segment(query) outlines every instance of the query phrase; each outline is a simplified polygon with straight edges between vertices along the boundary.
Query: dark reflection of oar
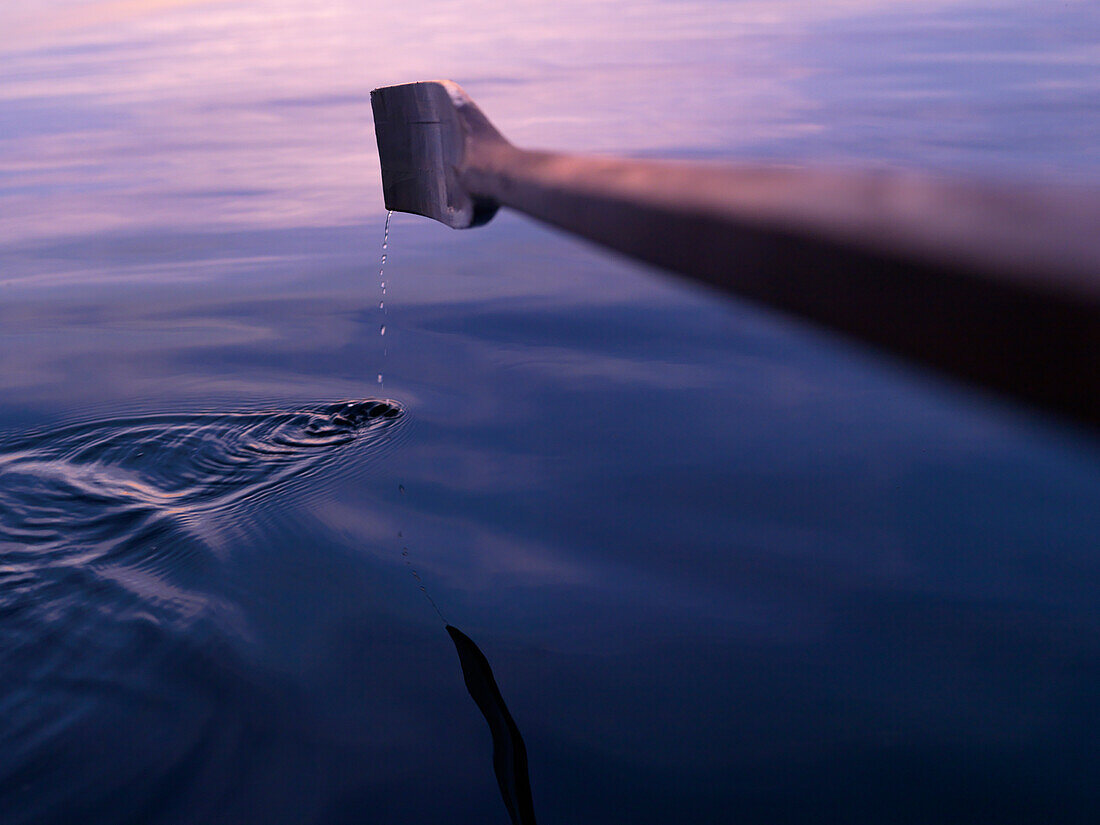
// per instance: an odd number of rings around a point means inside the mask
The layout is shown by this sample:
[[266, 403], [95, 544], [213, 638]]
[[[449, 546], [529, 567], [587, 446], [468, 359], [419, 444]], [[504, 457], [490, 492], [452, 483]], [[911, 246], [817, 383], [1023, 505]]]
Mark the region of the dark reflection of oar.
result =
[[493, 765], [502, 795], [513, 825], [534, 825], [535, 821], [528, 771], [526, 749], [519, 730], [509, 712], [493, 676], [489, 663], [475, 643], [455, 627], [447, 624], [446, 629], [454, 642], [460, 661], [467, 689], [489, 725], [493, 744]]
[[456, 229], [479, 225], [503, 205], [646, 262], [815, 321], [909, 358], [1100, 426], [1100, 191], [983, 184], [897, 171], [702, 164], [575, 156], [523, 150], [508, 142], [454, 82], [435, 81], [375, 89], [372, 98], [386, 208], [428, 216]]

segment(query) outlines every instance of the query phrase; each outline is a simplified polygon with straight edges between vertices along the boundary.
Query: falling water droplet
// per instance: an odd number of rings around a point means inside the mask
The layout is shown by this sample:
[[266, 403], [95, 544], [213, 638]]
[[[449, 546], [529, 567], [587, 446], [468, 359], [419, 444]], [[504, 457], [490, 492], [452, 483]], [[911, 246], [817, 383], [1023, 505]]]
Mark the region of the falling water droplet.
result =
[[[388, 259], [388, 238], [390, 222], [393, 212], [388, 210], [386, 219], [380, 260], [379, 277], [380, 298], [378, 308], [382, 315], [384, 321], [386, 315], [385, 298], [387, 291], [387, 284], [384, 274], [384, 268]], [[412, 563], [407, 546], [402, 546], [401, 555], [406, 565], [419, 586], [419, 590], [424, 594], [434, 611], [446, 625], [446, 620], [439, 608], [428, 592], [418, 572], [412, 567]], [[385, 323], [379, 323], [379, 337], [385, 337], [387, 327]], [[383, 372], [377, 373], [377, 383], [383, 386]], [[383, 367], [389, 347], [383, 346]], [[398, 489], [401, 494], [405, 494], [405, 488], [403, 484], [399, 484]], [[403, 539], [403, 531], [398, 531], [397, 537]]]
[[[384, 275], [384, 268], [387, 262], [388, 257], [387, 253], [389, 229], [393, 211], [388, 209], [386, 217], [380, 262], [379, 274], [380, 292], [383, 297], [386, 293], [386, 283]], [[384, 317], [386, 314], [384, 298], [383, 298], [379, 300], [378, 307]], [[386, 331], [386, 327], [384, 323], [379, 326], [379, 333], [380, 337], [384, 336]], [[380, 386], [383, 385], [383, 372], [380, 371], [377, 375], [377, 382]], [[384, 346], [383, 351], [383, 358], [381, 366], [384, 366], [386, 357], [388, 353], [388, 348]]]

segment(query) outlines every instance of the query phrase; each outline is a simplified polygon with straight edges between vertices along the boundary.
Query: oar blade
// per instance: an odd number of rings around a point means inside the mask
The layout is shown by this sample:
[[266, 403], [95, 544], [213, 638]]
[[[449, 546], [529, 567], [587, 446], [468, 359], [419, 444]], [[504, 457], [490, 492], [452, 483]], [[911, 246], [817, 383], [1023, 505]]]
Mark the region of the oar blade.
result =
[[381, 168], [384, 199], [387, 209], [426, 216], [454, 228], [465, 228], [487, 222], [496, 210], [496, 205], [471, 197], [460, 183], [459, 174], [464, 158], [468, 130], [459, 108], [475, 106], [456, 83], [448, 81], [427, 81], [380, 88], [372, 91], [371, 97]]

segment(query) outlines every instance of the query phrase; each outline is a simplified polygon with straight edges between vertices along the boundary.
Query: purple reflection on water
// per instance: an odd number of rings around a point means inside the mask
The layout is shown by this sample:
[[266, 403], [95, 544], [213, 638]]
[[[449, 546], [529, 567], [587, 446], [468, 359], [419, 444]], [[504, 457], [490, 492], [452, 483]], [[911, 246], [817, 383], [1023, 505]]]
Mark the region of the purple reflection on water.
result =
[[1033, 15], [1030, 3], [1006, 3], [994, 13], [953, 2], [932, 3], [907, 14], [885, 3], [635, 3], [626, 22], [612, 4], [566, 2], [518, 11], [510, 4], [281, 3], [275, 6], [219, 2], [75, 3], [52, 0], [30, 10], [14, 5], [0, 12], [4, 32], [0, 132], [2, 142], [0, 239], [157, 227], [259, 228], [356, 224], [379, 212], [380, 192], [367, 95], [372, 86], [448, 74], [463, 83], [515, 143], [592, 151], [894, 163], [977, 172], [1096, 179], [1100, 116], [1096, 107], [1098, 59], [1091, 45], [1100, 24], [1091, 3], [1064, 4], [1054, 14]]

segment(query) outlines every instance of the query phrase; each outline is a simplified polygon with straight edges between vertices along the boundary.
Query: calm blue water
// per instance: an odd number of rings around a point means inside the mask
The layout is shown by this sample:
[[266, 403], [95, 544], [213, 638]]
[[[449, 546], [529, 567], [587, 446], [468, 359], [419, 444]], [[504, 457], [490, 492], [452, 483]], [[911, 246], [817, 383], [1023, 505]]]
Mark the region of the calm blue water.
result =
[[1100, 14], [1092, 3], [656, 2], [621, 4], [79, 2], [48, 1], [0, 10], [0, 815], [3, 822], [508, 823], [483, 709], [445, 621], [480, 647], [525, 744], [533, 809], [541, 823], [1094, 822], [1100, 813], [1100, 701], [1100, 440], [1058, 422], [943, 381], [750, 305], [683, 285], [507, 214], [469, 233], [396, 214], [391, 226], [384, 316], [378, 305], [383, 213], [367, 92], [375, 85], [453, 76], [516, 144], [651, 155], [913, 166], [951, 174], [1100, 182]]

